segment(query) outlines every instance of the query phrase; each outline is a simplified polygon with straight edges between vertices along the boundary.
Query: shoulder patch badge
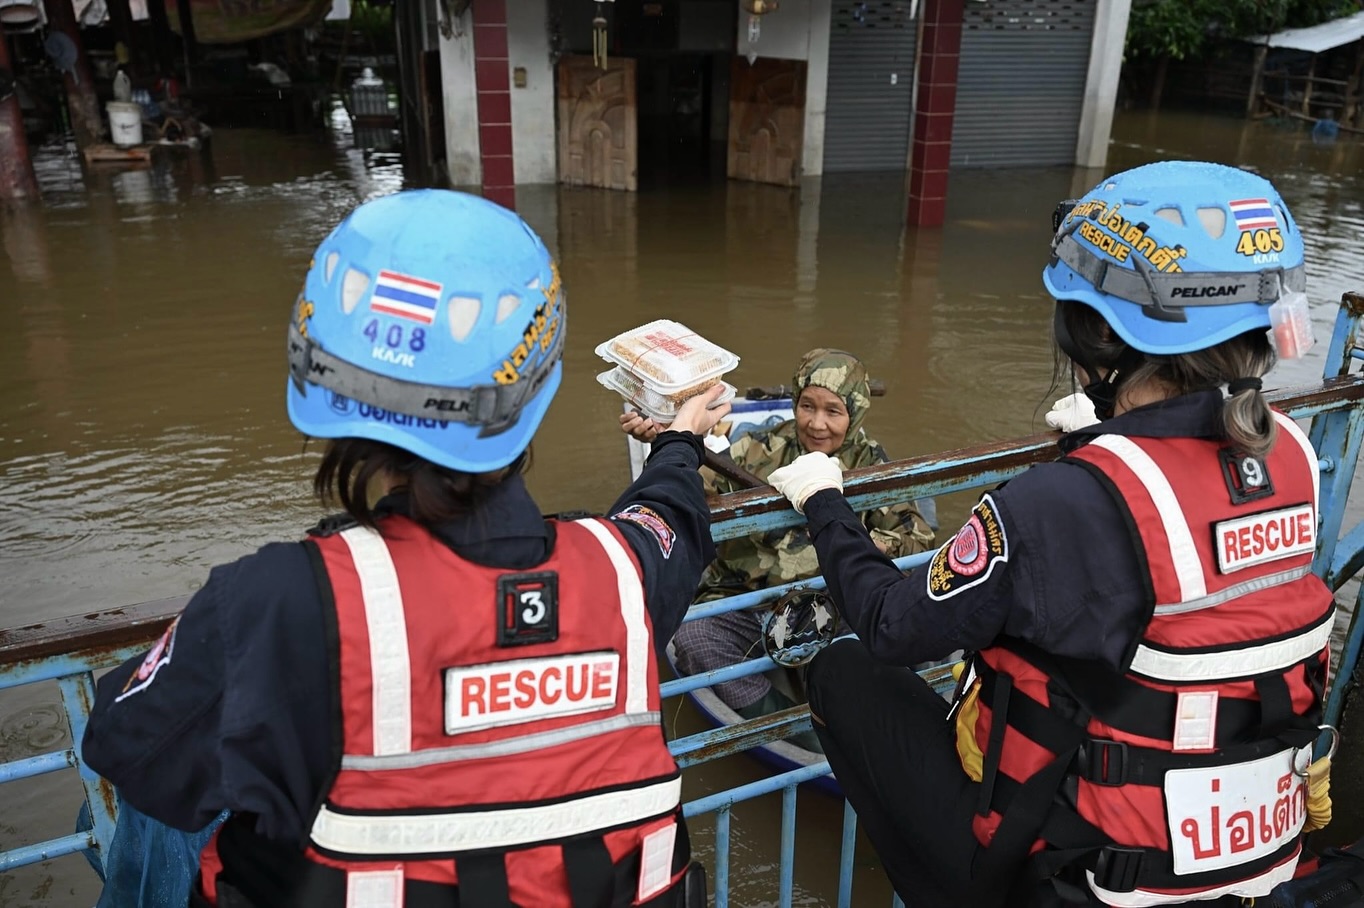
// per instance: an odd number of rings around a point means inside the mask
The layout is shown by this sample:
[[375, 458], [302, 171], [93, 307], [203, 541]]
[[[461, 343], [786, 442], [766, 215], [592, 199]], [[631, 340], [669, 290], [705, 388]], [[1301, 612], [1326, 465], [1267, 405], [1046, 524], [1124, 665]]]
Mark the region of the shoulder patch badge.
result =
[[631, 522], [645, 529], [654, 537], [665, 560], [669, 558], [675, 541], [675, 532], [667, 522], [654, 510], [646, 506], [636, 504], [628, 506], [621, 511], [611, 516], [612, 520]]
[[927, 591], [930, 598], [941, 601], [982, 583], [990, 576], [996, 564], [1008, 561], [1008, 545], [1006, 532], [993, 499], [987, 494], [973, 509], [971, 516], [958, 533], [937, 551], [930, 563], [927, 578]]
[[160, 669], [171, 662], [179, 619], [178, 615], [167, 628], [154, 646], [148, 652], [139, 666], [129, 677], [122, 691], [115, 699], [115, 703], [121, 702], [128, 697], [144, 690], [151, 685]]

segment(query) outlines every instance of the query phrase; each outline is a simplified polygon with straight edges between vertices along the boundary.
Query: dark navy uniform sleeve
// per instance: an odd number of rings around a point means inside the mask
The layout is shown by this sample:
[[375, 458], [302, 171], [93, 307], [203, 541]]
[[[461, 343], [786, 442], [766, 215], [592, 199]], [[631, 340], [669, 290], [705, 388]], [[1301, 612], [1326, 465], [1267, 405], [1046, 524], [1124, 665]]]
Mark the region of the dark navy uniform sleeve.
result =
[[222, 709], [223, 666], [222, 643], [217, 624], [217, 603], [223, 579], [218, 568], [150, 652], [129, 660], [98, 679], [96, 699], [82, 741], [82, 755], [91, 768], [119, 788], [124, 798], [139, 810], [171, 826], [187, 831], [201, 829], [221, 811], [225, 796], [221, 788], [217, 741]]
[[182, 613], [153, 674], [139, 670], [147, 660], [138, 656], [98, 680], [96, 702], [84, 737], [83, 752], [89, 766], [116, 785], [129, 803], [154, 818], [182, 830], [198, 830], [224, 809], [256, 815], [257, 832], [275, 840], [297, 843], [330, 767], [333, 704], [329, 678], [328, 638], [321, 596], [305, 543], [272, 544], [236, 562], [216, 568]]
[[660, 651], [677, 631], [697, 589], [703, 569], [716, 557], [710, 533], [710, 514], [698, 470], [702, 455], [698, 436], [677, 432], [663, 432], [658, 436], [642, 473], [612, 506], [607, 513], [626, 538], [643, 569], [646, 604], [652, 620], [655, 640]]
[[842, 495], [832, 489], [816, 493], [805, 506], [821, 567], [837, 604], [870, 653], [880, 661], [904, 666], [942, 658], [958, 649], [980, 649], [1002, 635], [1029, 641], [1055, 654], [1122, 664], [1144, 619], [1149, 600], [1139, 553], [1116, 501], [1092, 474], [1073, 463], [1059, 462], [1037, 466], [981, 498], [964, 526], [938, 550], [931, 562], [904, 575], [878, 551]]

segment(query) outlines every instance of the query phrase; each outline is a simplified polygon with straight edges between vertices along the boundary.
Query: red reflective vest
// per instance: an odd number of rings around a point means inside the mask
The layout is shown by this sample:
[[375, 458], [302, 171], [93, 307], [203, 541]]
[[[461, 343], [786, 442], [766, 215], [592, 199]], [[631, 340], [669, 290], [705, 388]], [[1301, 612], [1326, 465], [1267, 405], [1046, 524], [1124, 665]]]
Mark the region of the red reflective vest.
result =
[[549, 560], [524, 572], [481, 566], [462, 559], [412, 520], [387, 516], [379, 533], [360, 526], [316, 539], [333, 595], [339, 653], [341, 747], [336, 774], [312, 821], [306, 857], [345, 874], [346, 906], [400, 906], [413, 884], [459, 886], [461, 903], [572, 906], [578, 893], [628, 890], [624, 903], [665, 889], [677, 880], [673, 843], [685, 850], [685, 830], [679, 831], [680, 774], [663, 737], [655, 651], [638, 562], [615, 527], [603, 519], [555, 523], [555, 548]]
[[1033, 871], [1046, 877], [1069, 865], [1083, 866], [1089, 887], [1104, 903], [1116, 906], [1162, 905], [1218, 895], [1261, 896], [1294, 873], [1306, 811], [1305, 770], [1320, 719], [1333, 617], [1333, 596], [1311, 569], [1317, 538], [1318, 457], [1293, 421], [1278, 413], [1279, 441], [1264, 460], [1233, 456], [1223, 445], [1205, 440], [1101, 436], [1068, 456], [1100, 479], [1130, 518], [1129, 527], [1148, 574], [1149, 618], [1130, 652], [1123, 674], [1091, 662], [1060, 659], [1018, 642], [1003, 641], [977, 654], [971, 667], [981, 683], [974, 735], [984, 757], [975, 835], [987, 851], [1032, 851]]

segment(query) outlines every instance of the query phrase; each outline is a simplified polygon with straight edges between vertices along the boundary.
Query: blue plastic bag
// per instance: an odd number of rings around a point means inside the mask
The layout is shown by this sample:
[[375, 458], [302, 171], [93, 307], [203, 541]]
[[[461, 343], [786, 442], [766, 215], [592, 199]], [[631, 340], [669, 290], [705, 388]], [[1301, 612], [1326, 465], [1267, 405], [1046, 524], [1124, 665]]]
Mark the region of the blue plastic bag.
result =
[[[104, 868], [94, 852], [86, 851], [85, 855], [105, 884], [96, 908], [184, 908], [199, 868], [200, 853], [212, 834], [227, 816], [225, 812], [199, 832], [187, 833], [172, 828], [137, 811], [119, 796], [118, 801], [118, 821]], [[91, 829], [88, 805], [83, 805], [77, 820], [77, 832]]]

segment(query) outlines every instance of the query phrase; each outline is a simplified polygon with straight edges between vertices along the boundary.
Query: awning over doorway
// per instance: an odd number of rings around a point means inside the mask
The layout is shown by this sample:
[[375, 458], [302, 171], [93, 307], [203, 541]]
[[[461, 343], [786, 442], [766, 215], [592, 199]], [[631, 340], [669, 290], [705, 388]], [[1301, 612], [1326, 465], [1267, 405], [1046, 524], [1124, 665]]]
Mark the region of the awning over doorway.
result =
[[1293, 49], [1315, 54], [1355, 42], [1364, 37], [1364, 11], [1352, 15], [1309, 27], [1284, 30], [1274, 34], [1245, 38], [1248, 42], [1275, 48]]

